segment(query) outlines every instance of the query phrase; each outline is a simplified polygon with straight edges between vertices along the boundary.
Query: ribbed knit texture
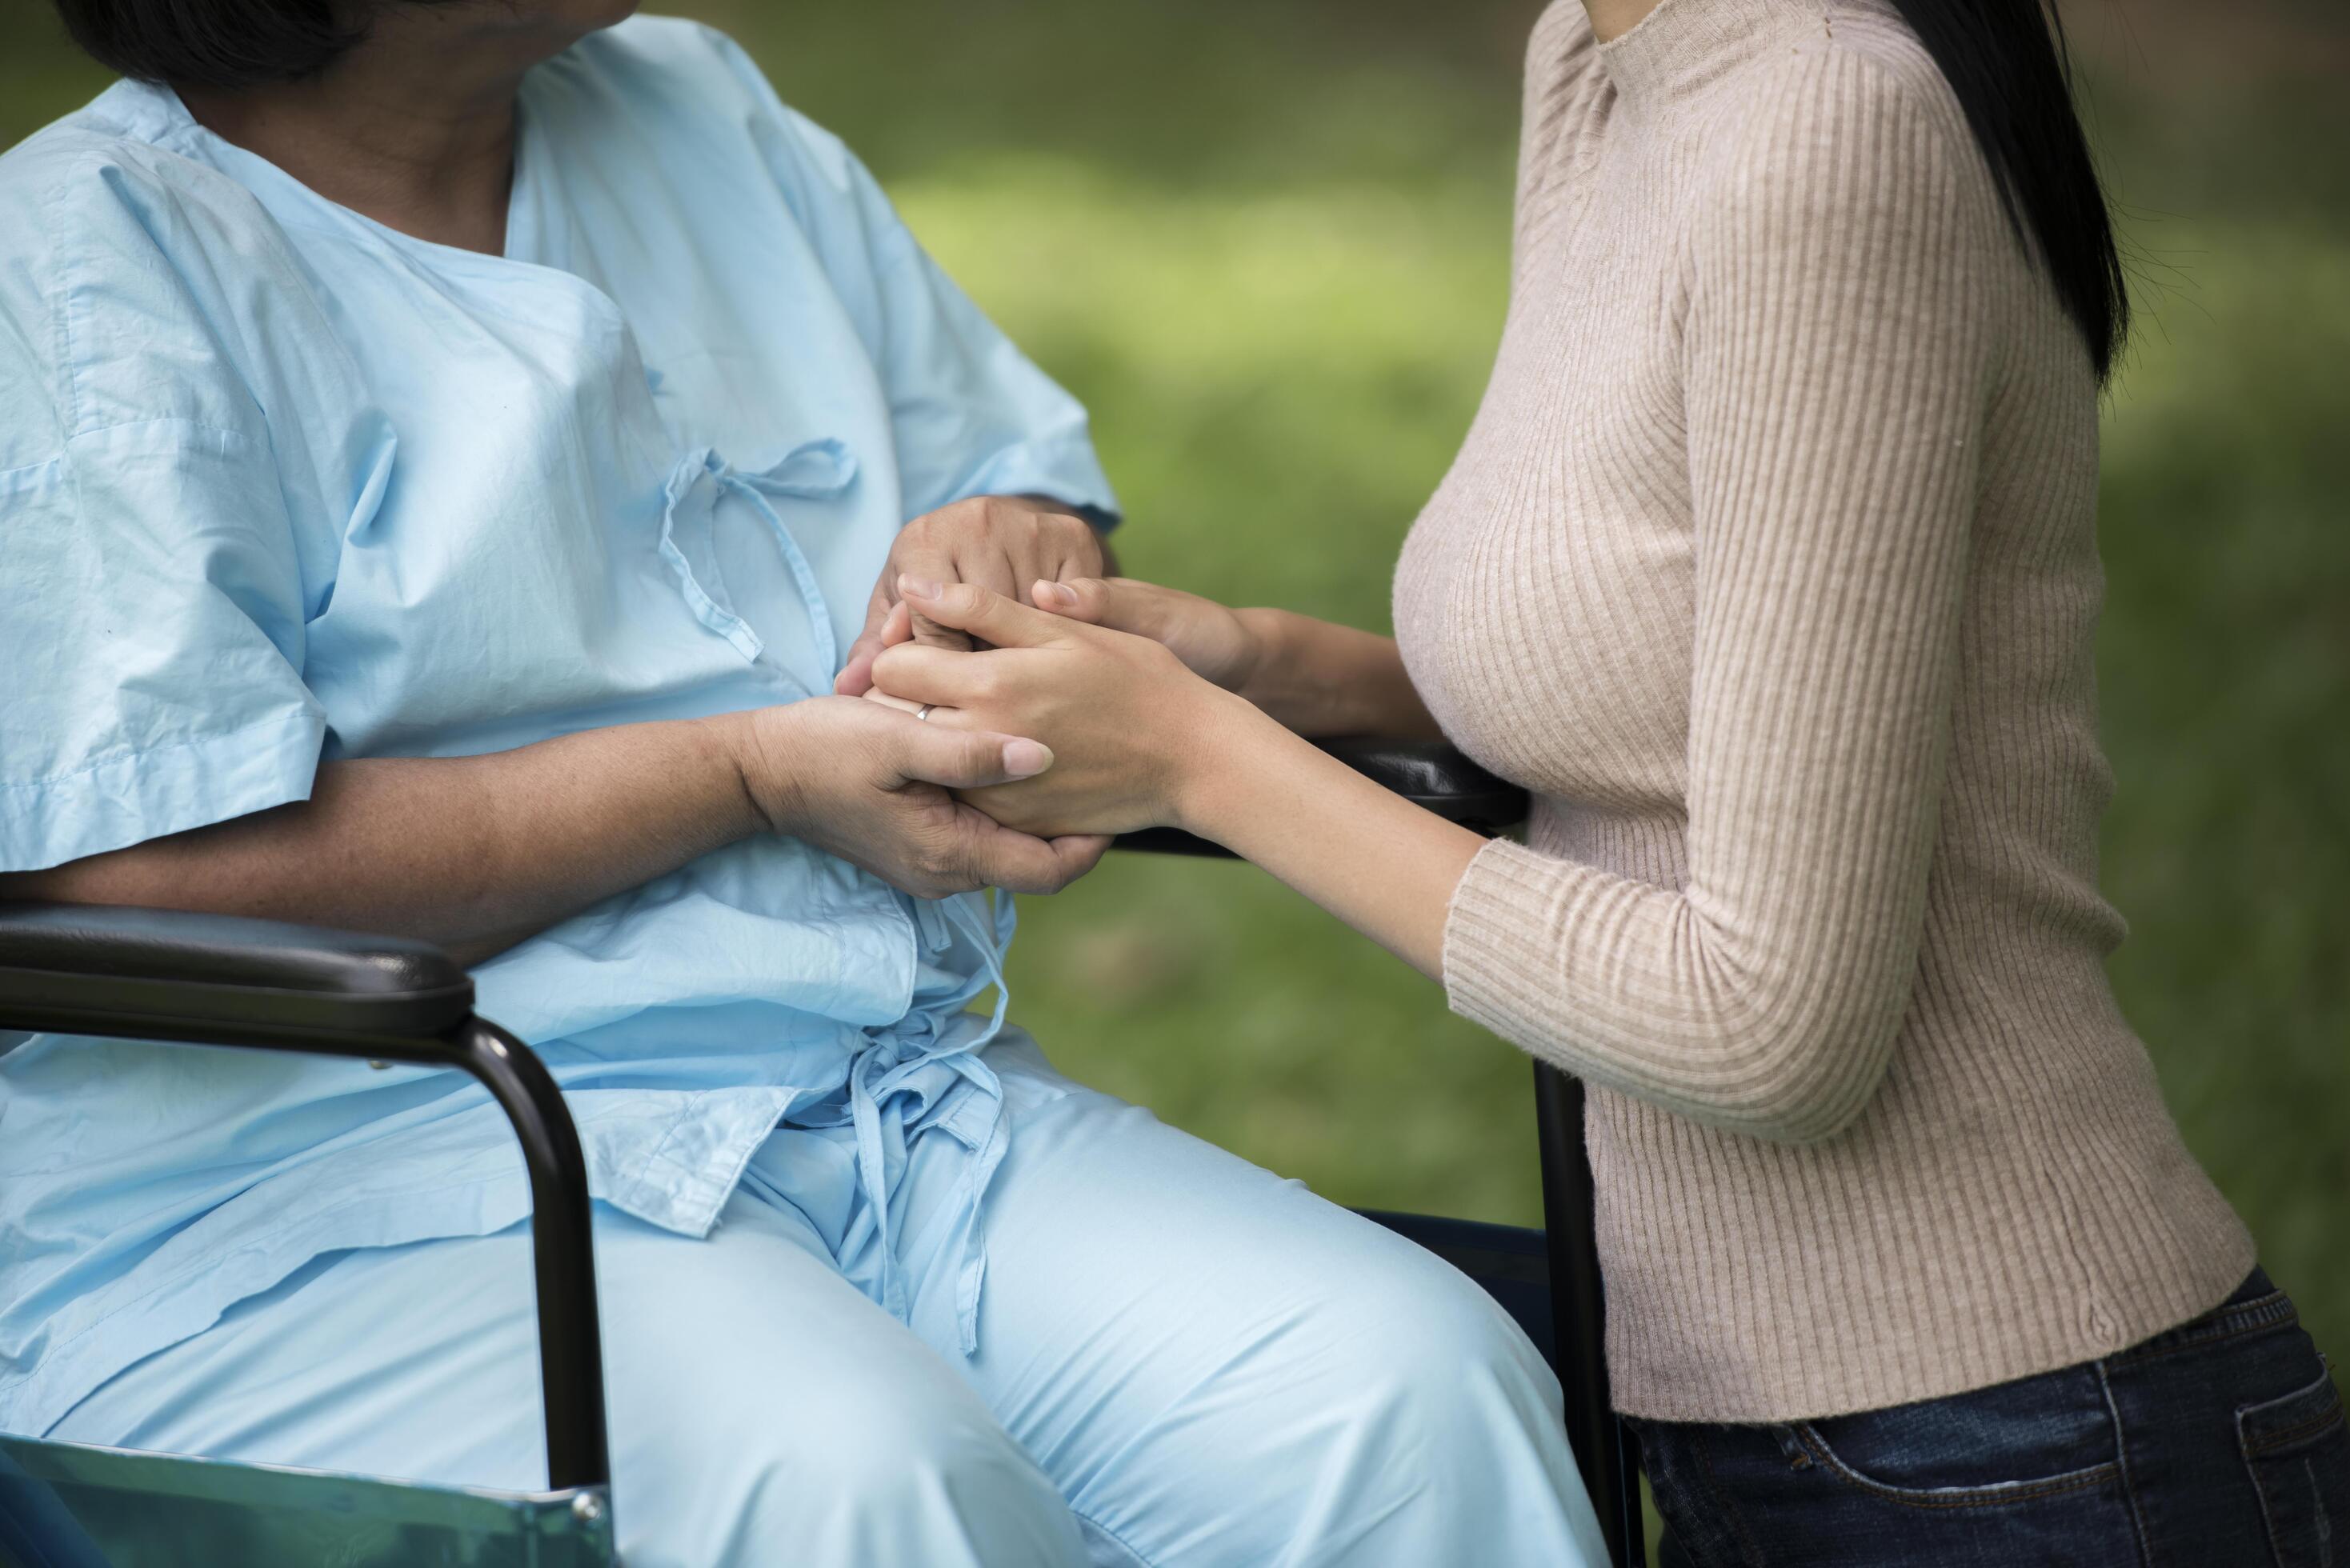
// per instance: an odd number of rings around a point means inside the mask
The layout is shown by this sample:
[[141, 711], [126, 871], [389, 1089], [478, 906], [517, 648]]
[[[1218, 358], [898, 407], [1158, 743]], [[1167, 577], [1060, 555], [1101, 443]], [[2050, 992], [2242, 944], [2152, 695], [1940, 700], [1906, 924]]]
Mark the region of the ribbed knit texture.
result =
[[1616, 1402], [1650, 1418], [1743, 1422], [1805, 1418], [1938, 1397], [2089, 1360], [2219, 1303], [2251, 1268], [2251, 1238], [2184, 1148], [2102, 968], [2123, 928], [2095, 890], [2096, 826], [2110, 788], [2095, 732], [2096, 388], [2084, 343], [2011, 229], [1954, 98], [1915, 37], [1872, 0], [1669, 0], [1622, 39], [1595, 47], [1580, 5], [1560, 0], [1535, 30], [1529, 64], [1512, 308], [1489, 390], [1459, 460], [1412, 533], [1396, 578], [1396, 620], [1409, 670], [1445, 730], [1474, 757], [1537, 794], [1528, 843], [1489, 846], [1461, 882], [1447, 924], [1444, 974], [1453, 1008], [1587, 1081]]

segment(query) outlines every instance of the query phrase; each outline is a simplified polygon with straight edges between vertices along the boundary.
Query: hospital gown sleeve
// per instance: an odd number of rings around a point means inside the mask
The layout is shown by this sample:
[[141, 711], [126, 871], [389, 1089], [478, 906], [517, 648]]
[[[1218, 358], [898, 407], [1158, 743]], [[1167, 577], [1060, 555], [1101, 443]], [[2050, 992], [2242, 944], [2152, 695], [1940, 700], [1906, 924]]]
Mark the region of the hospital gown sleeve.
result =
[[714, 32], [707, 34], [741, 90], [754, 97], [765, 162], [791, 201], [836, 286], [857, 317], [888, 392], [905, 503], [910, 517], [975, 494], [1039, 494], [1070, 504], [1105, 529], [1118, 522], [1118, 504], [1095, 452], [1085, 408], [1028, 359], [922, 249], [869, 171], [837, 138], [782, 103], [739, 47]]
[[[304, 601], [286, 506], [262, 421], [219, 414], [237, 405], [232, 391], [176, 384], [182, 375], [225, 376], [200, 341], [205, 326], [173, 304], [169, 271], [127, 260], [120, 276], [85, 247], [72, 267], [39, 276], [27, 268], [0, 281], [0, 871], [36, 869], [307, 797], [325, 733], [322, 710], [303, 681]], [[129, 354], [113, 367], [68, 356]]]

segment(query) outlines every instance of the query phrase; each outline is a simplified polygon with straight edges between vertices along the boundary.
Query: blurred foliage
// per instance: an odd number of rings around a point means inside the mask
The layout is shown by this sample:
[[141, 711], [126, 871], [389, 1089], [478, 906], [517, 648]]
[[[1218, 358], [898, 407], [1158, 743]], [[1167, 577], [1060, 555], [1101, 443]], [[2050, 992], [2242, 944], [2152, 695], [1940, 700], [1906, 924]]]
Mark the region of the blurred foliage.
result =
[[[1129, 570], [1241, 602], [1274, 602], [1382, 628], [1394, 553], [1473, 410], [1503, 318], [1519, 51], [1535, 7], [1526, 0], [871, 0], [830, 5], [706, 0], [689, 8], [741, 37], [793, 100], [858, 147], [941, 260], [1036, 358], [1085, 398], [1134, 522], [1118, 542]], [[2109, 402], [2103, 529], [2111, 589], [2102, 643], [2106, 737], [2120, 782], [2106, 839], [2106, 888], [2134, 926], [2112, 972], [2193, 1147], [2258, 1231], [2266, 1259], [2335, 1354], [2350, 1354], [2350, 26], [2337, 0], [2272, 0], [2233, 7], [2148, 0], [2069, 8], [2100, 148], [2119, 201], [2142, 315], [2135, 348]], [[1448, 1014], [1439, 992], [1249, 868], [1131, 857], [1053, 900], [1029, 900], [1014, 968], [1014, 1009], [1064, 1067], [1345, 1201], [1533, 1222], [1539, 1211], [1527, 1068], [1517, 1052]], [[9, 0], [0, 17], [0, 146], [83, 100], [104, 78], [69, 53], [36, 0]]]

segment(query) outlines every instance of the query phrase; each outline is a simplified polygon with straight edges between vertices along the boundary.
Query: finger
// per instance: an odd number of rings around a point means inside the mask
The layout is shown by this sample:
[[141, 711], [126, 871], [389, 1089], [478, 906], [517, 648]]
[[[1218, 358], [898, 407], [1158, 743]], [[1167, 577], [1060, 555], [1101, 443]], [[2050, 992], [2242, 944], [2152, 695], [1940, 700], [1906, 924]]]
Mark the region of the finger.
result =
[[834, 694], [849, 697], [868, 696], [870, 691], [872, 653], [863, 650], [861, 642], [851, 646], [848, 659], [836, 677]]
[[[928, 581], [974, 586], [996, 593], [1016, 597], [1020, 576], [1014, 563], [1002, 547], [992, 540], [962, 540], [951, 569], [944, 576], [934, 578], [918, 573], [902, 574]], [[918, 604], [909, 607], [912, 609], [913, 640], [929, 646], [954, 649], [967, 649], [974, 646], [974, 638], [926, 614]]]
[[1067, 630], [1060, 618], [972, 583], [942, 586], [909, 576], [900, 577], [899, 590], [918, 614], [1000, 648], [1046, 646], [1065, 640]]
[[1114, 836], [1106, 834], [1061, 835], [1048, 840], [1064, 857], [1064, 864], [1078, 864], [1082, 868], [1079, 873], [1092, 869], [1114, 845]]
[[974, 808], [958, 805], [958, 822], [969, 834], [963, 849], [969, 872], [983, 883], [1016, 893], [1046, 894], [1056, 892], [1093, 867], [1107, 846], [1107, 839], [1099, 836], [1072, 836], [1045, 839], [1001, 826]]
[[910, 642], [885, 651], [875, 666], [875, 681], [883, 690], [915, 705], [933, 704], [948, 708], [967, 708], [984, 699], [990, 679], [989, 654], [953, 651]]
[[912, 722], [902, 726], [895, 768], [902, 781], [931, 783], [951, 789], [973, 788], [1035, 776], [1049, 769], [1054, 759], [1050, 750], [1038, 742], [986, 731], [966, 731]]
[[877, 638], [870, 642], [861, 638], [851, 649], [849, 658], [836, 680], [835, 693], [848, 696], [871, 695], [874, 663], [882, 651], [910, 639], [910, 608], [901, 601], [889, 607]]
[[[861, 638], [851, 646], [842, 670], [836, 675], [835, 694], [852, 697], [868, 695], [872, 684], [872, 671], [875, 659], [887, 645], [878, 638]], [[889, 613], [893, 616], [900, 613], [902, 607], [894, 607]]]
[[1072, 525], [1056, 535], [1043, 569], [1035, 575], [1045, 581], [1056, 583], [1115, 574], [1116, 567], [1110, 564], [1106, 543], [1093, 525], [1073, 516]]
[[[888, 579], [892, 603], [902, 603], [901, 582], [906, 577], [949, 584], [960, 580], [963, 572], [951, 544], [927, 536], [920, 539], [902, 538], [893, 556], [897, 570]], [[960, 633], [929, 621], [910, 607], [908, 634], [914, 639], [936, 646], [968, 647], [968, 641]]]
[[864, 628], [848, 648], [842, 670], [836, 675], [835, 694], [860, 697], [870, 685], [870, 661], [885, 644], [883, 634], [889, 619], [898, 608], [893, 591], [895, 575], [886, 566], [869, 599]]
[[907, 713], [919, 715], [923, 704], [895, 696], [879, 689], [870, 689], [862, 694], [864, 701], [890, 708]]
[[1034, 585], [1040, 581], [1052, 581], [1087, 569], [1072, 561], [1070, 550], [1050, 534], [1038, 534], [1008, 545], [1006, 568], [1009, 583], [1002, 591], [1023, 604], [1035, 605]]
[[1064, 618], [1159, 640], [1176, 619], [1176, 601], [1171, 592], [1151, 584], [1126, 578], [1080, 577], [1036, 586], [1038, 605]]

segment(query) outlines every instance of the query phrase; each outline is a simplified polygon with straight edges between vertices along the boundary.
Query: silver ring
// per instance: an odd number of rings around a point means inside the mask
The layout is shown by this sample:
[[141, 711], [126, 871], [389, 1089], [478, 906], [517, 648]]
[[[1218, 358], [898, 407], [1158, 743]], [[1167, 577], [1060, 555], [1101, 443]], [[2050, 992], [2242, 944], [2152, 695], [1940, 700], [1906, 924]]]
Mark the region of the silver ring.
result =
[[935, 704], [926, 703], [920, 706], [915, 711], [914, 716], [920, 721], [927, 721], [933, 711]]

